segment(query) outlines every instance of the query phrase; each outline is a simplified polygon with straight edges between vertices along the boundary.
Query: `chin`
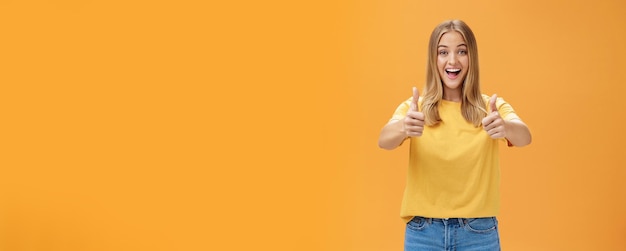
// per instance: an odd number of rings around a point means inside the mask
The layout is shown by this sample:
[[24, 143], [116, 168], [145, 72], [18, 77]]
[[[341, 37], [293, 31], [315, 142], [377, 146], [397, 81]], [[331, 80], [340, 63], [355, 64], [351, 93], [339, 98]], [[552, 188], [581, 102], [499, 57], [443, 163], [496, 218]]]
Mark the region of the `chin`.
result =
[[448, 83], [444, 82], [443, 86], [449, 89], [458, 89], [462, 87], [462, 83]]

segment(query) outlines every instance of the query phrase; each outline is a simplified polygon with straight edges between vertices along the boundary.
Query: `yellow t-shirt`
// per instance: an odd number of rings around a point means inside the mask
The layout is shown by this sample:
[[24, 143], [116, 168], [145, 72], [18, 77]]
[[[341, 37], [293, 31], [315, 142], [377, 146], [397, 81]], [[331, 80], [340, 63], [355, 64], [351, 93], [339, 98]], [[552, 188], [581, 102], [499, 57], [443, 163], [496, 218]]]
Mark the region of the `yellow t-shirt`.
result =
[[[491, 139], [481, 126], [477, 127], [465, 120], [461, 113], [461, 103], [442, 100], [439, 106], [439, 112], [442, 122], [434, 126], [426, 126], [421, 137], [411, 137], [410, 142], [410, 154], [407, 180], [401, 208], [401, 216], [407, 223], [414, 216], [438, 218], [465, 218], [490, 217], [498, 215], [500, 204], [500, 195], [499, 190], [500, 180], [498, 140]], [[512, 107], [501, 98], [497, 98], [496, 105], [501, 116], [505, 120], [518, 119]], [[397, 108], [391, 120], [403, 119], [410, 106], [411, 98]], [[489, 101], [489, 96], [483, 95], [486, 105]]]

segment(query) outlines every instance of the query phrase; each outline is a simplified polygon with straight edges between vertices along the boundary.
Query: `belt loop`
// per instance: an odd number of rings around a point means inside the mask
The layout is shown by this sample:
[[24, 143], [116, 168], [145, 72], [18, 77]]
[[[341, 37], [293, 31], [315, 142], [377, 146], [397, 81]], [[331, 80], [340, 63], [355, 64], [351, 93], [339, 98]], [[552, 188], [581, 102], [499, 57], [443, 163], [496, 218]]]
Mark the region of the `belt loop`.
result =
[[432, 218], [427, 218], [427, 222], [430, 224], [432, 224]]

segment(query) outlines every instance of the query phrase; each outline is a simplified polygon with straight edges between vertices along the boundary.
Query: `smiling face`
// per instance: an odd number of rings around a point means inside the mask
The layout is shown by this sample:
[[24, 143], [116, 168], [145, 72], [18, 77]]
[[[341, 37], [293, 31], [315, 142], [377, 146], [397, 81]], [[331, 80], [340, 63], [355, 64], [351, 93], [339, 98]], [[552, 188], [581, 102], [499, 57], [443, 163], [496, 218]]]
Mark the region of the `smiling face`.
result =
[[469, 59], [467, 45], [462, 35], [458, 32], [454, 31], [450, 31], [442, 35], [442, 36], [437, 46], [437, 67], [439, 75], [443, 83], [444, 95], [443, 99], [454, 101], [460, 101], [461, 99], [463, 83], [468, 72], [469, 68]]

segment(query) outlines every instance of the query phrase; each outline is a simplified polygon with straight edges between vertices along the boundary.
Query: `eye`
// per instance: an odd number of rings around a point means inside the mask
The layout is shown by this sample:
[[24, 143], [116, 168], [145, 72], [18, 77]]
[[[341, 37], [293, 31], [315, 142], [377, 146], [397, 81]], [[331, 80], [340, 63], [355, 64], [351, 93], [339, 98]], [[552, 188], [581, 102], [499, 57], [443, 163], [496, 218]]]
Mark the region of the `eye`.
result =
[[457, 53], [460, 55], [467, 55], [467, 51], [465, 50], [461, 50]]
[[448, 53], [448, 52], [444, 50], [440, 50], [442, 51], [439, 51], [439, 55], [447, 55]]

